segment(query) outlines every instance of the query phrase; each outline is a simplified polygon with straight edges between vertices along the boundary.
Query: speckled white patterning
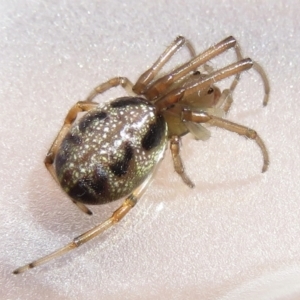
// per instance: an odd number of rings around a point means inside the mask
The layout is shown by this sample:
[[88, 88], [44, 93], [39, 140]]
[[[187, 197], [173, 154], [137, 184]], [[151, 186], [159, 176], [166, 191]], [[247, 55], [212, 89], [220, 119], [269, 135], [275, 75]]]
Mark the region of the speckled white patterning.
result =
[[[300, 29], [299, 22], [300, 6], [298, 0], [233, 1], [175, 0], [171, 1], [125, 0], [17, 1], [1, 1], [0, 8], [0, 138], [0, 238], [0, 299], [44, 300], [81, 299], [97, 300], [102, 299], [201, 299], [205, 300], [300, 299], [300, 202], [299, 183], [300, 173], [299, 128], [300, 102], [299, 89], [300, 67]], [[120, 205], [120, 201], [98, 207], [91, 207], [94, 216], [87, 216], [77, 209], [50, 176], [43, 164], [43, 160], [69, 109], [76, 101], [84, 99], [95, 86], [114, 76], [125, 76], [134, 82], [143, 71], [152, 64], [169, 43], [179, 34], [189, 38], [199, 52], [230, 35], [234, 35], [240, 43], [245, 56], [258, 61], [266, 69], [272, 89], [268, 107], [262, 107], [263, 91], [261, 80], [254, 71], [245, 72], [234, 94], [234, 103], [227, 119], [255, 128], [268, 146], [271, 163], [268, 172], [261, 174], [261, 154], [254, 142], [220, 129], [212, 129], [212, 137], [206, 142], [196, 141], [188, 137], [183, 140], [182, 155], [188, 174], [197, 186], [189, 190], [173, 170], [169, 150], [149, 188], [135, 208], [117, 225], [95, 240], [72, 252], [50, 263], [18, 276], [11, 274], [15, 268], [51, 252], [106, 218]], [[215, 69], [234, 61], [233, 50], [209, 63]], [[125, 94], [121, 88], [99, 97], [100, 102]], [[181, 51], [168, 67], [188, 59], [188, 51]], [[229, 85], [230, 81], [220, 83], [221, 88]]]

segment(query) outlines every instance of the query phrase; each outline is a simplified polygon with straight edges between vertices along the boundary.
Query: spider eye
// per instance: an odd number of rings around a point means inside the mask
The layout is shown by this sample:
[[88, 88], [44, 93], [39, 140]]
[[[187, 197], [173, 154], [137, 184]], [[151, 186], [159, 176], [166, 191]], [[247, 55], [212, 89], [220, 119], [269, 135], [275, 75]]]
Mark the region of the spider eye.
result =
[[207, 94], [210, 94], [214, 92], [214, 89], [213, 88], [209, 88], [209, 91], [208, 89]]
[[201, 74], [200, 71], [196, 70], [198, 71], [194, 71], [193, 74], [193, 75], [197, 76], [195, 75], [200, 75]]

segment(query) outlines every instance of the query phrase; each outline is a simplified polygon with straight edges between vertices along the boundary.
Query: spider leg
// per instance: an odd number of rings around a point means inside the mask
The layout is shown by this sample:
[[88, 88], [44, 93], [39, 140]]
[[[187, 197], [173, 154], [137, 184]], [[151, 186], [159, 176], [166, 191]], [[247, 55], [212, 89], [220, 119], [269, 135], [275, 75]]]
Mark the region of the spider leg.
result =
[[130, 80], [125, 77], [116, 77], [111, 79], [106, 82], [101, 84], [95, 88], [94, 89], [89, 95], [86, 99], [85, 101], [90, 102], [98, 95], [114, 87], [116, 87], [120, 85], [124, 88], [129, 95], [133, 94], [132, 93], [132, 89], [133, 85], [130, 81]]
[[138, 200], [141, 196], [150, 181], [152, 173], [144, 182], [127, 197], [119, 208], [112, 214], [110, 218], [84, 233], [76, 237], [69, 243], [63, 247], [41, 258], [21, 267], [20, 267], [13, 271], [14, 274], [19, 274], [24, 272], [30, 269], [41, 265], [51, 260], [61, 256], [70, 251], [84, 244], [90, 240], [96, 237], [117, 223], [134, 207]]
[[144, 94], [145, 90], [150, 82], [153, 80], [158, 73], [163, 67], [171, 58], [174, 54], [184, 46], [186, 46], [188, 49], [192, 57], [196, 56], [196, 53], [191, 43], [186, 39], [182, 36], [178, 36], [165, 50], [159, 57], [155, 63], [146, 71], [141, 75], [133, 87], [133, 91], [137, 94]]
[[[219, 100], [218, 106], [220, 106], [223, 104], [223, 109], [227, 114], [233, 102], [233, 100], [232, 95], [234, 90], [237, 85], [240, 78], [240, 74], [237, 74], [229, 89], [227, 89], [223, 90], [221, 96]], [[263, 101], [263, 105], [266, 106], [269, 100], [270, 88], [267, 76], [264, 70], [257, 62], [253, 61], [253, 65], [252, 68], [259, 74], [263, 81], [264, 89], [264, 93], [265, 93]]]
[[269, 82], [266, 74], [264, 70], [257, 62], [253, 62], [253, 69], [260, 75], [262, 79], [264, 84], [265, 95], [264, 97], [263, 104], [265, 107], [268, 103], [269, 98], [270, 90]]
[[255, 141], [260, 148], [263, 156], [263, 165], [262, 172], [265, 172], [267, 170], [269, 163], [269, 158], [267, 150], [265, 145], [263, 141], [259, 136], [255, 130], [249, 128], [239, 124], [211, 115], [205, 112], [197, 112], [190, 110], [183, 110], [181, 117], [183, 121], [189, 121], [199, 123], [208, 123], [213, 126], [219, 127], [246, 137], [251, 139]]
[[176, 172], [177, 172], [182, 179], [185, 184], [186, 184], [191, 188], [193, 188], [195, 186], [194, 184], [189, 178], [185, 172], [181, 157], [180, 156], [180, 138], [177, 136], [173, 136], [170, 141], [170, 148], [173, 160], [174, 168]]
[[[206, 62], [219, 55], [231, 48], [234, 48], [237, 57], [238, 63], [243, 61], [242, 56], [241, 50], [239, 45], [234, 37], [231, 36], [218, 43], [208, 49], [202, 53], [193, 58], [186, 63], [175, 69], [171, 72], [151, 83], [151, 80], [147, 81], [150, 86], [144, 86], [143, 90], [141, 93], [145, 95], [147, 99], [151, 100], [155, 100], [162, 94], [171, 87], [174, 83], [188, 75], [191, 72], [197, 70], [200, 66], [204, 65], [204, 68]], [[262, 67], [257, 63], [252, 61], [251, 67], [259, 74], [263, 81], [265, 94], [263, 102], [264, 107], [267, 103], [269, 97], [270, 89], [267, 77]], [[238, 83], [240, 79], [240, 73], [237, 73], [230, 87], [226, 97], [224, 95], [225, 109], [227, 112], [231, 106], [232, 100], [232, 94]], [[210, 76], [210, 72], [207, 74]]]
[[175, 82], [183, 78], [191, 72], [195, 70], [208, 61], [224, 52], [229, 49], [233, 47], [236, 51], [238, 60], [242, 58], [238, 47], [236, 47], [237, 42], [233, 36], [227, 38], [216, 44], [197, 56], [186, 63], [175, 69], [171, 72], [155, 81], [147, 88], [144, 93], [147, 98], [151, 100], [154, 100], [171, 86]]
[[172, 102], [173, 104], [179, 101], [184, 97], [197, 92], [208, 88], [216, 82], [249, 69], [253, 66], [253, 61], [249, 58], [247, 58], [218, 70], [217, 70], [203, 78], [201, 76], [198, 81], [187, 83], [184, 88], [175, 88], [155, 102], [155, 106], [161, 110], [168, 108]]

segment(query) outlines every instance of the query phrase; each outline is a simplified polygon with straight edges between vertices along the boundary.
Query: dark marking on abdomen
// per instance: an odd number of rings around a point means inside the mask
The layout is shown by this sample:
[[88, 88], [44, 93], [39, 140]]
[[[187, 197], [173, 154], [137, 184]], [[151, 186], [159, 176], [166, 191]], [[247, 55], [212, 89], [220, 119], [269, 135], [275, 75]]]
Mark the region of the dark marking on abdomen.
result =
[[123, 158], [115, 163], [109, 166], [114, 175], [120, 177], [126, 174], [128, 170], [130, 163], [133, 157], [134, 153], [133, 149], [129, 142], [128, 141], [125, 145], [125, 152]]
[[86, 204], [102, 204], [108, 201], [107, 196], [109, 195], [108, 184], [108, 179], [106, 174], [101, 165], [97, 165], [92, 175], [93, 176], [84, 177], [78, 180], [72, 188], [68, 191], [69, 196], [74, 199]]
[[60, 148], [55, 158], [55, 164], [56, 170], [58, 170], [62, 167], [63, 167], [65, 163], [66, 163], [71, 151], [74, 146], [79, 145], [83, 142], [82, 141], [81, 137], [75, 134], [68, 133], [63, 140], [60, 146]]
[[137, 97], [120, 97], [122, 98], [118, 98], [110, 103], [111, 107], [115, 108], [119, 108], [128, 106], [133, 105], [139, 105], [144, 104], [148, 105], [148, 101], [143, 98]]
[[63, 140], [61, 147], [65, 148], [69, 148], [67, 147], [75, 145], [79, 145], [83, 142], [82, 141], [81, 137], [75, 134], [68, 133]]
[[150, 150], [155, 147], [159, 145], [164, 134], [165, 130], [165, 121], [163, 117], [164, 116], [158, 115], [156, 117], [156, 122], [152, 124], [150, 124], [149, 128], [145, 135], [142, 139], [142, 147], [146, 150]]
[[96, 112], [86, 115], [88, 116], [83, 116], [83, 117], [79, 122], [79, 129], [81, 132], [85, 132], [85, 131], [90, 125], [94, 120], [104, 120], [108, 116], [106, 112], [102, 111], [96, 111]]
[[92, 186], [94, 191], [99, 195], [103, 197], [106, 197], [108, 193], [108, 180], [107, 175], [102, 166], [100, 164], [95, 167], [95, 168], [93, 176], [93, 182]]

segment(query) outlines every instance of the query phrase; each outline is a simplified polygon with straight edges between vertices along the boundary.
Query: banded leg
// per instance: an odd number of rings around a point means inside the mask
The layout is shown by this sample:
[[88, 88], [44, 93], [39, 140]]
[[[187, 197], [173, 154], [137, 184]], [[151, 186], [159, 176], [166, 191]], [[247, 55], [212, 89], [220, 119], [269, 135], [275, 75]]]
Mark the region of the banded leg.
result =
[[263, 156], [263, 165], [262, 172], [265, 172], [267, 170], [269, 163], [269, 158], [267, 150], [265, 145], [263, 141], [259, 136], [255, 130], [249, 128], [239, 124], [237, 124], [227, 120], [211, 115], [205, 112], [197, 112], [189, 110], [184, 110], [181, 117], [183, 121], [189, 121], [199, 123], [208, 123], [213, 126], [219, 127], [246, 137], [251, 139], [255, 141], [260, 148]]
[[132, 194], [127, 197], [123, 203], [107, 220], [84, 233], [76, 237], [69, 243], [63, 247], [57, 250], [52, 253], [32, 262], [13, 271], [14, 274], [19, 274], [24, 272], [30, 269], [41, 265], [53, 259], [57, 258], [74, 249], [84, 244], [90, 240], [96, 237], [120, 221], [135, 205], [147, 186], [152, 176], [149, 176], [140, 187], [137, 188]]
[[150, 82], [153, 80], [158, 73], [163, 67], [171, 58], [174, 54], [184, 46], [186, 46], [187, 47], [189, 51], [191, 56], [194, 57], [196, 56], [196, 53], [191, 43], [186, 39], [182, 36], [178, 36], [166, 49], [159, 57], [155, 63], [151, 66], [151, 68], [144, 72], [139, 78], [133, 88], [133, 91], [137, 94], [144, 94], [145, 90]]
[[173, 136], [170, 141], [170, 148], [173, 160], [174, 168], [175, 170], [179, 175], [182, 179], [185, 184], [186, 184], [191, 188], [193, 188], [195, 186], [194, 184], [189, 178], [185, 172], [181, 157], [180, 156], [180, 138], [177, 136]]
[[[98, 106], [98, 103], [82, 101], [79, 101], [70, 109], [65, 119], [64, 123], [62, 127], [50, 148], [44, 160], [45, 165], [47, 169], [54, 179], [57, 181], [55, 170], [53, 165], [56, 154], [61, 143], [64, 138], [75, 120], [79, 112], [87, 111]], [[74, 204], [76, 204], [79, 209], [86, 213], [91, 215], [92, 213], [85, 205], [74, 200], [72, 200]]]

